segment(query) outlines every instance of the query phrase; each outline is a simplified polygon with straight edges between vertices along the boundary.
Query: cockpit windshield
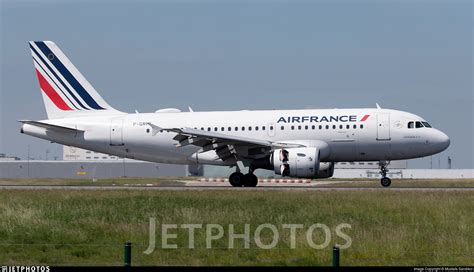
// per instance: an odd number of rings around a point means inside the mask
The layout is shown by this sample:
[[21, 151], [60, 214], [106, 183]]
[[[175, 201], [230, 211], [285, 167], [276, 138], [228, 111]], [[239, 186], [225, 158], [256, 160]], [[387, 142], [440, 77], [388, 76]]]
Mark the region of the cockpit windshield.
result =
[[425, 127], [427, 128], [431, 128], [431, 126], [428, 122], [422, 121], [410, 121], [409, 123], [408, 121], [407, 127], [410, 129], [417, 128], [421, 128]]

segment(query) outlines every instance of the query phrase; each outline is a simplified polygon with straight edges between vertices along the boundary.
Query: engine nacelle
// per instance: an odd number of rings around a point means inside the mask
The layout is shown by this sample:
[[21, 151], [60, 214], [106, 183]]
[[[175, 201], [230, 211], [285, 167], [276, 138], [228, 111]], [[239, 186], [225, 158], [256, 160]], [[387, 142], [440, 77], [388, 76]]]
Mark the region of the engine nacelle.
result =
[[320, 164], [320, 154], [318, 149], [314, 147], [303, 147], [305, 148], [300, 148], [280, 149], [273, 151], [271, 159], [275, 173], [284, 176], [298, 177], [305, 178], [312, 178], [318, 175]]
[[319, 166], [319, 171], [317, 175], [312, 178], [329, 178], [333, 176], [334, 172], [334, 162], [321, 162]]

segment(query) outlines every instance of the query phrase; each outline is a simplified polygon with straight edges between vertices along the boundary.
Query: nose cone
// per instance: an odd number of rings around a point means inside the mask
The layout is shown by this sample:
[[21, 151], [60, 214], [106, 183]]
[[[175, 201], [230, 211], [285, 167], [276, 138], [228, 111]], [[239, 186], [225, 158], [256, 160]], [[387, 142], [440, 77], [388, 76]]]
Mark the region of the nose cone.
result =
[[437, 131], [436, 133], [435, 140], [434, 142], [438, 150], [438, 152], [441, 152], [448, 148], [450, 144], [450, 140], [448, 136], [443, 132], [441, 131]]

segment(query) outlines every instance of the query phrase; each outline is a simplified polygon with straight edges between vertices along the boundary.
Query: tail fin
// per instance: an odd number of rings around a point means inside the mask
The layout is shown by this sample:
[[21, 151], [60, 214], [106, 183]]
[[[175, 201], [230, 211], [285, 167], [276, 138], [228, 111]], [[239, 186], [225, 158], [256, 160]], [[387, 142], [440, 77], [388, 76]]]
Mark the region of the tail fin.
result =
[[38, 79], [47, 113], [49, 119], [63, 118], [82, 115], [88, 115], [102, 113], [121, 113], [109, 105], [97, 92], [53, 41], [30, 41], [29, 43]]

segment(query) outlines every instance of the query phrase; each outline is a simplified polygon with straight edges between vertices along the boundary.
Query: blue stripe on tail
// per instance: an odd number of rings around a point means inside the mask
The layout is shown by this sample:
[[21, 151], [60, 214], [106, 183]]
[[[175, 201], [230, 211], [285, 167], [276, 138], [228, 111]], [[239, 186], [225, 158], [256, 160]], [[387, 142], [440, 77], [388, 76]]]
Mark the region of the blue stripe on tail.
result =
[[38, 47], [51, 62], [73, 88], [87, 104], [90, 107], [97, 110], [101, 110], [106, 109], [97, 104], [97, 103], [76, 79], [63, 64], [54, 54], [48, 47], [44, 42], [34, 42]]
[[41, 61], [54, 76], [61, 84], [63, 86], [64, 86], [67, 91], [80, 106], [81, 107], [84, 109], [89, 110], [89, 108], [85, 107], [81, 102], [67, 86], [55, 72], [42, 57], [36, 50], [33, 46], [30, 45], [31, 51], [32, 49], [34, 53]]

